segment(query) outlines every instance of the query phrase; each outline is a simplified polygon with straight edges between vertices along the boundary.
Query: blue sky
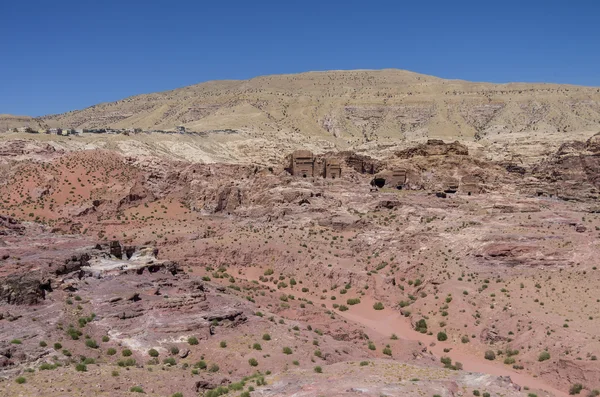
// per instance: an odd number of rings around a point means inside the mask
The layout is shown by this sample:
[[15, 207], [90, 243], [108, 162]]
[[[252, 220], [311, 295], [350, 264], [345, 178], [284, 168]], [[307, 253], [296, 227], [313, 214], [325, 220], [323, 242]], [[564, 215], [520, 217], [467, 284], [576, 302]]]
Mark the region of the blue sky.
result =
[[499, 82], [521, 81], [550, 82], [600, 86], [600, 0], [521, 0], [485, 1], [458, 0], [382, 1], [273, 0], [263, 1], [93, 0], [19, 1], [3, 0], [0, 5], [0, 113], [39, 115], [63, 112], [139, 94], [166, 90], [216, 79], [244, 79], [267, 74], [292, 73], [315, 70], [399, 68], [446, 78]]

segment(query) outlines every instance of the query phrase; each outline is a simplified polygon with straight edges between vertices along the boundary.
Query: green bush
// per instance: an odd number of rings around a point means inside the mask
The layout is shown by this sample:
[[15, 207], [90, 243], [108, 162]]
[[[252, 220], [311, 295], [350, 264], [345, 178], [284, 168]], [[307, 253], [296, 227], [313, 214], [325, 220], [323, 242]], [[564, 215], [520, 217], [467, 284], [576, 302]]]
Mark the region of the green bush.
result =
[[467, 335], [463, 335], [461, 338], [461, 342], [464, 343], [469, 343], [470, 341], [469, 337]]
[[338, 310], [343, 312], [348, 310], [348, 307], [345, 305], [340, 305], [338, 308]]
[[254, 358], [252, 358], [248, 360], [249, 365], [253, 367], [259, 366], [258, 365], [258, 361]]
[[134, 386], [130, 388], [130, 392], [143, 393], [145, 393], [143, 389], [139, 386]]
[[94, 348], [95, 349], [99, 347], [96, 341], [92, 339], [88, 339], [85, 341], [85, 345], [90, 348]]
[[129, 349], [124, 349], [122, 352], [122, 356], [127, 357], [128, 357], [132, 355], [132, 351]]
[[153, 348], [148, 351], [149, 356], [153, 357], [157, 357], [159, 356], [159, 352], [155, 349]]
[[209, 372], [218, 372], [220, 368], [219, 367], [217, 364], [212, 364], [209, 369]]
[[446, 341], [448, 338], [446, 333], [442, 331], [439, 331], [437, 335], [437, 340], [440, 341]]
[[22, 344], [22, 341], [19, 339], [14, 339], [9, 343], [14, 344]]
[[283, 353], [288, 355], [292, 354], [292, 349], [288, 347], [283, 347]]
[[79, 372], [86, 372], [87, 370], [87, 366], [85, 364], [81, 363], [80, 363], [76, 365], [75, 369]]
[[487, 350], [484, 354], [484, 358], [488, 360], [495, 360], [496, 356], [493, 350]]
[[392, 352], [390, 348], [386, 347], [382, 350], [383, 354], [390, 356], [392, 355]]
[[15, 382], [18, 384], [22, 384], [26, 383], [26, 378], [22, 377], [19, 377], [15, 379]]
[[478, 390], [473, 390], [473, 395], [476, 396], [480, 396], [480, 391]]
[[359, 365], [361, 366], [365, 366], [369, 365], [369, 362], [367, 361], [361, 361]]
[[415, 330], [419, 332], [424, 334], [427, 333], [428, 327], [425, 319], [421, 319], [417, 321], [415, 325]]
[[220, 343], [220, 347], [222, 348], [226, 348], [227, 346], [227, 342], [225, 341], [221, 341]]
[[116, 353], [116, 349], [112, 348], [108, 348], [106, 354], [110, 356], [117, 354]]
[[360, 304], [361, 302], [359, 298], [351, 298], [346, 300], [348, 305], [353, 305]]
[[39, 344], [40, 347], [47, 347], [47, 343], [44, 341], [40, 341]]
[[271, 339], [271, 338], [269, 334], [265, 333], [264, 335], [263, 333], [262, 339], [266, 341], [272, 340]]
[[194, 364], [195, 369], [196, 368], [198, 368], [203, 370], [207, 368], [207, 365], [205, 361], [203, 360], [201, 360]]
[[319, 366], [315, 366], [314, 368], [314, 372], [317, 373], [322, 373], [322, 368]]
[[62, 344], [57, 342], [56, 344], [55, 342], [53, 346], [55, 350], [59, 350], [62, 349]]
[[102, 338], [102, 342], [104, 342], [105, 343], [110, 341], [110, 338], [107, 336], [105, 334]]
[[166, 357], [168, 358], [163, 359], [163, 364], [168, 364], [172, 366], [174, 366], [176, 365], [176, 361], [175, 358], [171, 357]]
[[193, 345], [198, 345], [199, 343], [198, 339], [194, 336], [188, 338], [188, 344]]
[[384, 308], [384, 307], [383, 303], [379, 302], [376, 302], [373, 306], [374, 309], [377, 310], [383, 310]]
[[541, 352], [538, 358], [538, 361], [542, 362], [543, 361], [549, 360], [551, 356], [550, 356], [549, 352], [545, 351], [544, 351], [542, 352]]
[[569, 392], [570, 395], [574, 395], [578, 394], [582, 391], [583, 387], [583, 385], [579, 383], [575, 383], [577, 384], [574, 384], [570, 387]]

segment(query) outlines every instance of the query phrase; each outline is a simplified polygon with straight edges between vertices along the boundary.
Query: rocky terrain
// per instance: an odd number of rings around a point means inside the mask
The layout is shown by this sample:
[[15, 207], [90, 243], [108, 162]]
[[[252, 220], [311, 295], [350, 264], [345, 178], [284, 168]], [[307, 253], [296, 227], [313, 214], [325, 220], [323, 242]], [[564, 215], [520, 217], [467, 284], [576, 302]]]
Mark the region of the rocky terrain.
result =
[[[568, 394], [597, 395], [600, 387], [598, 293], [600, 134], [565, 141], [549, 153], [539, 152], [524, 162], [490, 154], [490, 148], [463, 141], [430, 140], [383, 149], [376, 158], [353, 151], [323, 151], [319, 157], [336, 157], [342, 165], [341, 179], [299, 178], [289, 174], [285, 152], [270, 164], [199, 163], [150, 154], [125, 155], [113, 147], [77, 149], [38, 139], [5, 139], [0, 142], [0, 350], [0, 394], [15, 396], [128, 396], [138, 392], [153, 396], [304, 396], [341, 395], [394, 396], [563, 396]], [[372, 182], [401, 167], [408, 178], [401, 190]]]

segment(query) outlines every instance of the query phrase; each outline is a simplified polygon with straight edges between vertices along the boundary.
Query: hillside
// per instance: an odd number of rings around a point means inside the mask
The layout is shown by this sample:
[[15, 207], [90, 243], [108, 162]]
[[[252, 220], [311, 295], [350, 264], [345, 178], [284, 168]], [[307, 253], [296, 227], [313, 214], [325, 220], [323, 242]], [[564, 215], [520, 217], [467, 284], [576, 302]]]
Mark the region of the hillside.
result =
[[[352, 148], [360, 150], [381, 149], [382, 145], [396, 144], [429, 138], [455, 139], [486, 144], [501, 143], [501, 153], [506, 151], [505, 145], [555, 141], [578, 138], [573, 134], [600, 129], [600, 89], [567, 85], [518, 83], [504, 84], [479, 83], [443, 79], [400, 70], [375, 71], [333, 71], [259, 77], [244, 81], [215, 81], [164, 92], [130, 97], [116, 102], [99, 104], [82, 110], [36, 118], [0, 116], [0, 127], [27, 125], [31, 126], [86, 128], [98, 127], [158, 129], [168, 130], [182, 124], [189, 130], [209, 133], [208, 139], [192, 139], [190, 151], [195, 153], [197, 147], [218, 153], [213, 155], [186, 156], [189, 160], [211, 158], [215, 161], [260, 161], [261, 157], [276, 158], [283, 152], [300, 146], [317, 151]], [[522, 148], [518, 148], [513, 155], [518, 155]], [[227, 135], [222, 130], [233, 130]]]

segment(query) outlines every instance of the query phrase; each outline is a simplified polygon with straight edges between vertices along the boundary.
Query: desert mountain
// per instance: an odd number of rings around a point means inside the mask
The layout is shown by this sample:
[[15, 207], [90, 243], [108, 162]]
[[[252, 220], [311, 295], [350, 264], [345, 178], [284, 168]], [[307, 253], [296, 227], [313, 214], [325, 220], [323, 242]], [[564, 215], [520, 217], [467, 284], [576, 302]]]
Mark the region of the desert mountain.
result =
[[14, 126], [89, 128], [97, 127], [159, 129], [168, 130], [183, 124], [188, 130], [207, 133], [203, 139], [160, 139], [161, 143], [136, 138], [134, 143], [121, 144], [123, 152], [146, 150], [155, 154], [167, 151], [169, 155], [195, 161], [222, 161], [270, 163], [280, 160], [281, 153], [302, 146], [318, 152], [337, 149], [375, 150], [380, 153], [382, 147], [429, 138], [455, 139], [483, 144], [500, 144], [499, 153], [505, 153], [508, 146], [518, 141], [520, 147], [510, 156], [518, 155], [524, 143], [543, 143], [575, 138], [572, 134], [600, 129], [600, 88], [567, 85], [515, 83], [505, 84], [478, 83], [456, 80], [448, 80], [401, 70], [355, 70], [265, 76], [243, 81], [213, 81], [165, 92], [130, 97], [116, 102], [99, 104], [82, 110], [36, 118], [0, 115], [0, 128]]

